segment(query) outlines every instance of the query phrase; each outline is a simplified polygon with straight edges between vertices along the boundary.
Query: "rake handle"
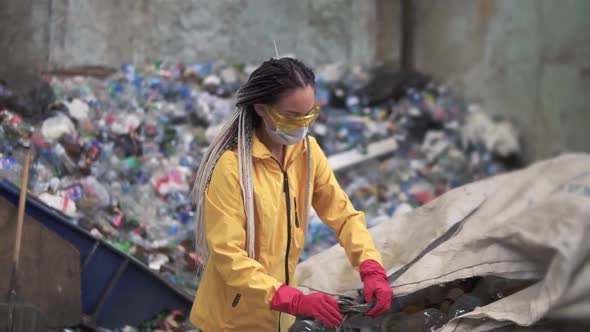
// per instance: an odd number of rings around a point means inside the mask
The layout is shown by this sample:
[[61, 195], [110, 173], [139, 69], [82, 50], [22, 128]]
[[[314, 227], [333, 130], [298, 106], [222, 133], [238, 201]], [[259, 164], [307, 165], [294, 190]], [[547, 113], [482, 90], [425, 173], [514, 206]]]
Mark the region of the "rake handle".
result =
[[28, 183], [29, 175], [29, 170], [31, 155], [31, 148], [27, 148], [25, 151], [24, 162], [24, 166], [22, 175], [18, 209], [17, 222], [16, 234], [15, 239], [13, 260], [15, 271], [18, 267], [21, 248], [22, 237], [22, 233], [24, 221], [24, 217], [26, 200]]

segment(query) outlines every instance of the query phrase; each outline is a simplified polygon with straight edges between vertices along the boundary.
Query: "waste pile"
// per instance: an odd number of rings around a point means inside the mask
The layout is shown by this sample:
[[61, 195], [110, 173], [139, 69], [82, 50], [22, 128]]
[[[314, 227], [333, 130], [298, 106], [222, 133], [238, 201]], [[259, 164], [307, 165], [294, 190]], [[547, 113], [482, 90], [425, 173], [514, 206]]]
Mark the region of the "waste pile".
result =
[[136, 327], [132, 327], [128, 326], [121, 329], [120, 332], [159, 332], [157, 331], [166, 332], [180, 332], [193, 331], [197, 332], [198, 330], [193, 327], [186, 314], [185, 314], [177, 310], [170, 312], [164, 312], [159, 314], [151, 320], [146, 321]]
[[[32, 164], [30, 189], [40, 200], [69, 217], [71, 222], [144, 262], [149, 267], [193, 295], [199, 284], [195, 272], [200, 260], [194, 250], [194, 206], [189, 196], [195, 173], [205, 150], [221, 124], [233, 111], [231, 98], [255, 67], [246, 65], [228, 65], [220, 62], [188, 65], [156, 63], [139, 69], [129, 64], [107, 77], [67, 76], [55, 73], [46, 77], [56, 99], [40, 118], [6, 108], [1, 112], [0, 145], [0, 176], [18, 184], [20, 179], [22, 152], [18, 147], [18, 137], [11, 134], [11, 128], [31, 127], [35, 156]], [[335, 173], [357, 209], [366, 211], [369, 226], [424, 204], [451, 188], [510, 169], [515, 165], [511, 160], [520, 153], [518, 136], [510, 122], [495, 122], [474, 106], [469, 107], [445, 87], [418, 73], [371, 71], [360, 68], [346, 71], [337, 66], [328, 66], [317, 71], [316, 96], [323, 112], [311, 129], [328, 156], [354, 149], [363, 153], [375, 142], [394, 137], [398, 145], [394, 152]], [[312, 213], [306, 248], [302, 259], [336, 243], [333, 233]], [[10, 95], [10, 86], [2, 86], [2, 94]]]
[[[193, 327], [188, 318], [187, 315], [179, 310], [174, 310], [172, 311], [165, 311], [156, 315], [151, 319], [149, 319], [135, 326], [125, 326], [112, 330], [106, 328], [100, 327], [93, 328], [92, 331], [103, 332], [199, 332], [201, 331]], [[90, 330], [82, 327], [74, 327], [61, 330], [59, 332], [86, 332]]]

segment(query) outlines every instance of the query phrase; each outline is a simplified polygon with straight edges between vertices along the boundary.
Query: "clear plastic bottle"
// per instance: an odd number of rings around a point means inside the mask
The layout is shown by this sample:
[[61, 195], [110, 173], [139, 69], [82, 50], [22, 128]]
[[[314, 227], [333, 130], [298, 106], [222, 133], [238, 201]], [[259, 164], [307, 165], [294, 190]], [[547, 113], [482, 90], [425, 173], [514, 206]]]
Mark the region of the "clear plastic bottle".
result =
[[181, 231], [182, 225], [178, 222], [169, 217], [165, 217], [160, 221], [156, 221], [152, 222], [146, 226], [146, 232], [153, 248], [173, 247], [184, 237]]
[[13, 156], [0, 156], [0, 179], [5, 179], [16, 185], [20, 185], [22, 172], [22, 167]]

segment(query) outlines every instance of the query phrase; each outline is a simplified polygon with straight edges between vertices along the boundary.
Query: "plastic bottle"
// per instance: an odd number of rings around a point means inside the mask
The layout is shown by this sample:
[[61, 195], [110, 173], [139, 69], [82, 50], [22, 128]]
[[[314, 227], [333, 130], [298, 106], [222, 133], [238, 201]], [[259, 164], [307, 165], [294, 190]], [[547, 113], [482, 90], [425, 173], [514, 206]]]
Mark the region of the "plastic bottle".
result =
[[169, 247], [173, 246], [183, 238], [187, 234], [183, 234], [179, 231], [181, 231], [182, 225], [176, 221], [169, 217], [165, 217], [160, 221], [155, 221], [147, 225], [146, 226], [146, 232], [153, 248]]
[[0, 179], [6, 179], [16, 185], [20, 185], [22, 170], [22, 166], [11, 156], [0, 156]]
[[64, 148], [61, 144], [58, 143], [54, 145], [53, 150], [55, 154], [59, 159], [67, 172], [71, 173], [72, 172], [76, 169], [76, 164], [72, 160], [67, 154]]
[[481, 299], [475, 296], [466, 294], [457, 299], [454, 303], [450, 306], [448, 314], [452, 318], [460, 316], [464, 314], [472, 311], [476, 308], [482, 306], [482, 302]]
[[291, 332], [306, 332], [321, 331], [322, 326], [320, 322], [311, 320], [298, 320], [290, 327], [288, 331]]
[[448, 293], [444, 301], [439, 305], [439, 309], [443, 312], [448, 314], [450, 310], [450, 308], [460, 297], [464, 295], [464, 291], [460, 288], [455, 288], [451, 289]]
[[448, 322], [448, 316], [442, 312], [438, 310], [433, 308], [429, 308], [419, 313], [422, 318], [424, 323], [423, 327], [423, 331], [433, 331], [441, 327]]

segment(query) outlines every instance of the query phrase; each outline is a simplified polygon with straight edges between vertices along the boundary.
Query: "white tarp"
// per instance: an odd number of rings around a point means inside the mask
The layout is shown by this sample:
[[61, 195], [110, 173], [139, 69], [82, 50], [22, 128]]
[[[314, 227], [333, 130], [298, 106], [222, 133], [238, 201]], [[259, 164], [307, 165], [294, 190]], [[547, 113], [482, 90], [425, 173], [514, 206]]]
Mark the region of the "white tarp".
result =
[[[433, 285], [468, 277], [492, 275], [516, 279], [534, 279], [540, 281], [519, 292], [450, 321], [440, 331], [484, 331], [513, 323], [528, 327], [543, 318], [583, 321], [590, 320], [590, 154], [569, 154], [553, 159], [537, 163], [525, 169], [467, 185], [453, 190], [424, 206], [404, 215], [389, 220], [371, 229], [377, 247], [382, 254], [385, 268], [390, 275], [417, 257], [434, 241], [456, 224], [454, 235], [420, 258], [392, 283], [396, 296], [403, 296]], [[352, 269], [341, 247], [335, 246], [301, 263], [297, 272], [297, 279], [303, 290], [313, 289], [335, 294], [352, 294], [362, 286], [357, 272]]]

